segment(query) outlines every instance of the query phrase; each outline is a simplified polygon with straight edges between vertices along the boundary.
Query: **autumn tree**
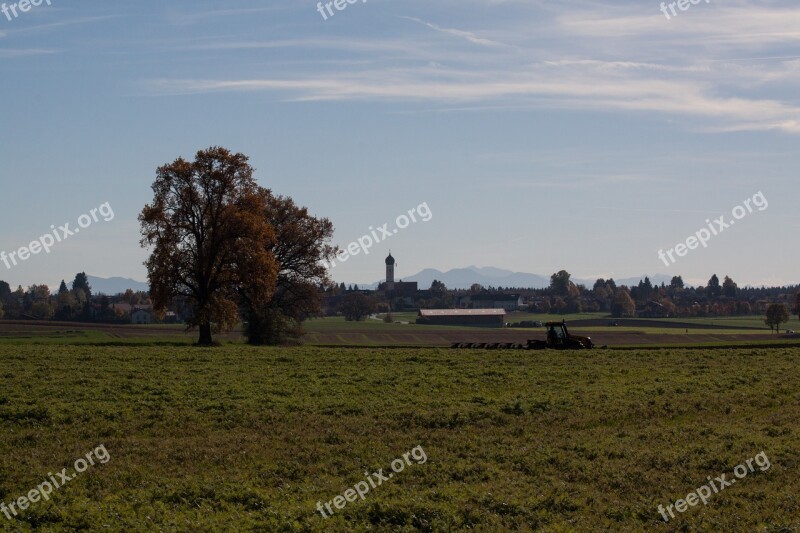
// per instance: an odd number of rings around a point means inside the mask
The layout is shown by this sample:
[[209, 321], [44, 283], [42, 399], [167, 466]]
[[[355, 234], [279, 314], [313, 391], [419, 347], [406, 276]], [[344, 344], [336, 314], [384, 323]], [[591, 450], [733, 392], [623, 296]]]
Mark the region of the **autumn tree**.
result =
[[72, 283], [72, 287], [71, 291], [73, 298], [73, 307], [70, 312], [72, 318], [80, 320], [89, 321], [93, 319], [91, 305], [92, 289], [88, 280], [88, 276], [83, 272], [79, 272], [75, 277]]
[[706, 287], [707, 293], [710, 298], [716, 298], [721, 295], [722, 291], [720, 284], [719, 279], [715, 273], [709, 280]]
[[11, 296], [12, 292], [9, 284], [4, 281], [0, 281], [0, 303], [8, 302]]
[[437, 280], [434, 280], [431, 285], [429, 291], [433, 297], [443, 298], [447, 293], [447, 289], [446, 285], [442, 282]]
[[4, 311], [6, 319], [16, 319], [21, 317], [25, 313], [23, 304], [25, 297], [25, 292], [20, 285], [14, 292], [5, 293], [5, 282], [0, 282], [0, 293], [6, 294], [4, 301]]
[[551, 303], [549, 299], [548, 298], [544, 298], [541, 302], [539, 306], [539, 311], [533, 311], [536, 312], [549, 313], [551, 309]]
[[637, 287], [639, 290], [640, 297], [644, 300], [647, 300], [651, 295], [654, 289], [651, 281], [649, 277], [645, 277], [643, 281], [641, 279]]
[[212, 345], [212, 333], [231, 328], [237, 324], [242, 296], [255, 307], [268, 301], [275, 288], [278, 269], [275, 259], [264, 244], [275, 240], [275, 234], [264, 215], [267, 198], [256, 182], [246, 156], [220, 147], [213, 147], [197, 153], [192, 163], [181, 158], [159, 168], [152, 188], [154, 195], [152, 204], [146, 205], [139, 217], [142, 235], [141, 246], [153, 248], [146, 263], [154, 310], [161, 317], [174, 297], [185, 297], [193, 310], [188, 323], [189, 328], [199, 328], [199, 345]]
[[799, 291], [796, 297], [796, 308], [798, 315], [799, 320], [800, 318], [800, 293]]
[[738, 286], [730, 277], [726, 275], [723, 282], [722, 287], [722, 294], [729, 298], [736, 298], [738, 291]]
[[375, 305], [371, 298], [359, 292], [350, 292], [344, 297], [340, 308], [344, 316], [346, 321], [362, 321], [374, 311]]
[[54, 316], [54, 311], [50, 301], [50, 291], [48, 285], [31, 285], [25, 295], [26, 309], [32, 317], [41, 320], [50, 320]]
[[62, 280], [57, 294], [55, 312], [55, 318], [58, 320], [62, 320], [67, 321], [72, 319], [76, 304], [76, 300], [72, 292], [67, 287], [66, 283]]
[[272, 195], [266, 190], [267, 202], [264, 213], [266, 222], [274, 228], [274, 237], [264, 244], [268, 252], [274, 256], [278, 268], [276, 288], [273, 295], [265, 305], [257, 306], [247, 300], [247, 320], [245, 331], [250, 344], [276, 344], [299, 338], [303, 333], [302, 324], [304, 320], [321, 312], [319, 287], [331, 285], [324, 263], [331, 261], [339, 249], [328, 244], [334, 233], [333, 224], [327, 218], [316, 218], [309, 213], [307, 208], [298, 206], [291, 198]]
[[4, 315], [4, 310], [5, 306], [10, 299], [12, 293], [10, 287], [8, 283], [4, 281], [0, 281], [0, 319], [2, 319]]
[[612, 315], [615, 317], [623, 317], [630, 318], [635, 316], [636, 307], [634, 302], [627, 290], [619, 289], [616, 293], [614, 301], [612, 305]]
[[778, 334], [780, 331], [780, 324], [783, 323], [788, 322], [789, 316], [788, 311], [786, 306], [782, 304], [770, 304], [767, 309], [765, 322], [771, 329], [775, 329]]
[[77, 292], [79, 290], [84, 292], [86, 301], [92, 296], [91, 287], [88, 281], [88, 276], [83, 272], [77, 274], [72, 284], [72, 290]]
[[571, 275], [566, 270], [562, 270], [551, 275], [550, 289], [554, 295], [560, 296], [564, 296], [568, 295], [571, 283], [570, 280]]

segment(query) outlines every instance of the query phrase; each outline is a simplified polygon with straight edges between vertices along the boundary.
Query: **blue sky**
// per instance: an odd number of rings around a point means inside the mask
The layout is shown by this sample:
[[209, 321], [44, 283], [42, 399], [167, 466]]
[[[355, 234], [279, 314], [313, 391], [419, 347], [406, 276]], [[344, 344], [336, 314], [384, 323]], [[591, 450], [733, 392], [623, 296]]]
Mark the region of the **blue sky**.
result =
[[[434, 214], [334, 268], [337, 281], [373, 282], [381, 277], [389, 247], [397, 260], [400, 279], [427, 267], [443, 270], [477, 264], [548, 275], [563, 268], [580, 278], [666, 273], [705, 283], [713, 272], [743, 284], [797, 284], [798, 187], [800, 124], [800, 6], [792, 2], [703, 1], [667, 20], [656, 1], [621, 2], [508, 0], [371, 0], [356, 2], [324, 20], [313, 1], [267, 2], [226, 1], [116, 2], [52, 0], [11, 19], [0, 13], [0, 251], [14, 251], [45, 233], [109, 201], [115, 219], [99, 223], [10, 269], [0, 263], [0, 278], [12, 284], [55, 283], [82, 270], [94, 275], [146, 278], [136, 216], [152, 196], [150, 188], [158, 166], [216, 144], [249, 155], [261, 184], [334, 221], [337, 245], [345, 245], [424, 202]], [[760, 191], [769, 203], [667, 267], [657, 251], [671, 248]]]

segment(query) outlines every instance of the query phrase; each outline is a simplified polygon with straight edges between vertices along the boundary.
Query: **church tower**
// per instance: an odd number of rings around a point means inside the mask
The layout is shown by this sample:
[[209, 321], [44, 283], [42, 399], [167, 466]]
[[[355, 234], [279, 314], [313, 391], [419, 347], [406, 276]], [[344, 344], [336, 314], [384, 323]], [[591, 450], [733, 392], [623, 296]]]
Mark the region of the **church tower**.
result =
[[386, 269], [386, 290], [394, 290], [394, 271], [396, 264], [395, 260], [390, 252], [389, 256], [385, 259]]

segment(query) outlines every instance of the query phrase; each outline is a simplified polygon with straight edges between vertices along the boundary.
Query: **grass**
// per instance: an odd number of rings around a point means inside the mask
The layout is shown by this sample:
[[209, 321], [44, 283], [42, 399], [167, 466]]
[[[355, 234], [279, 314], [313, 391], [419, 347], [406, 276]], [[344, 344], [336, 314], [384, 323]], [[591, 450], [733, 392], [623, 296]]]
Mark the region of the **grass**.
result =
[[38, 331], [26, 331], [24, 328], [17, 331], [5, 332], [0, 338], [0, 345], [7, 344], [13, 345], [71, 343], [69, 344], [91, 343], [95, 343], [112, 340], [110, 336], [100, 331], [84, 330], [54, 330], [46, 332]]
[[[0, 530], [225, 531], [439, 531], [458, 530], [637, 531], [738, 530], [787, 531], [800, 526], [797, 438], [800, 427], [800, 349], [699, 350], [558, 352], [458, 352], [436, 349], [331, 349], [308, 347], [288, 349], [156, 347], [19, 346], [0, 346], [0, 500], [9, 503], [102, 443], [111, 455], [110, 461], [87, 471], [13, 522], [0, 515]], [[666, 524], [656, 510], [732, 469], [763, 450], [773, 467], [754, 473]], [[380, 468], [387, 472], [392, 461], [419, 445], [429, 458], [425, 464], [415, 464], [326, 520], [315, 509], [316, 501], [329, 501]]]
[[[624, 332], [675, 335], [708, 335], [710, 331], [718, 331], [727, 335], [740, 334], [744, 334], [763, 335], [769, 333], [769, 330], [760, 330], [746, 329], [738, 330], [734, 329], [728, 330], [711, 330], [700, 327], [683, 329], [670, 327], [615, 327], [591, 326], [589, 327], [570, 327], [568, 331], [578, 333], [603, 332], [622, 333]], [[546, 331], [542, 328], [520, 328], [535, 331]]]
[[[693, 324], [696, 328], [719, 326], [731, 326], [741, 328], [758, 328], [769, 331], [764, 322], [764, 315], [749, 315], [748, 316], [726, 317], [696, 317], [651, 319], [671, 323], [682, 323]], [[623, 325], [626, 319], [611, 318], [608, 313], [584, 313], [563, 315], [517, 312], [506, 314], [507, 322], [534, 321], [538, 320], [542, 322], [567, 320], [568, 325], [570, 321], [590, 319], [598, 319], [609, 322], [616, 321]], [[791, 315], [789, 322], [781, 325], [781, 330], [792, 329], [800, 331], [800, 321], [796, 315]]]
[[554, 321], [559, 322], [563, 320], [567, 321], [592, 319], [615, 320], [608, 317], [610, 313], [576, 313], [563, 315], [544, 313], [532, 313], [517, 311], [507, 313], [506, 318], [506, 322], [537, 321], [544, 323]]

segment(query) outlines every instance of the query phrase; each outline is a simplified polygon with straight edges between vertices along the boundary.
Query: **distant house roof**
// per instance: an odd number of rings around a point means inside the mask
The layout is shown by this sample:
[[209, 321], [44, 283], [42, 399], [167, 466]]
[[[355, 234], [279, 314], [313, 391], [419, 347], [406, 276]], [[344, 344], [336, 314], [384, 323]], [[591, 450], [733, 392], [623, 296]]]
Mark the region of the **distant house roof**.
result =
[[425, 317], [448, 316], [504, 316], [507, 312], [502, 309], [458, 309], [426, 310], [424, 309], [419, 311], [420, 316]]

